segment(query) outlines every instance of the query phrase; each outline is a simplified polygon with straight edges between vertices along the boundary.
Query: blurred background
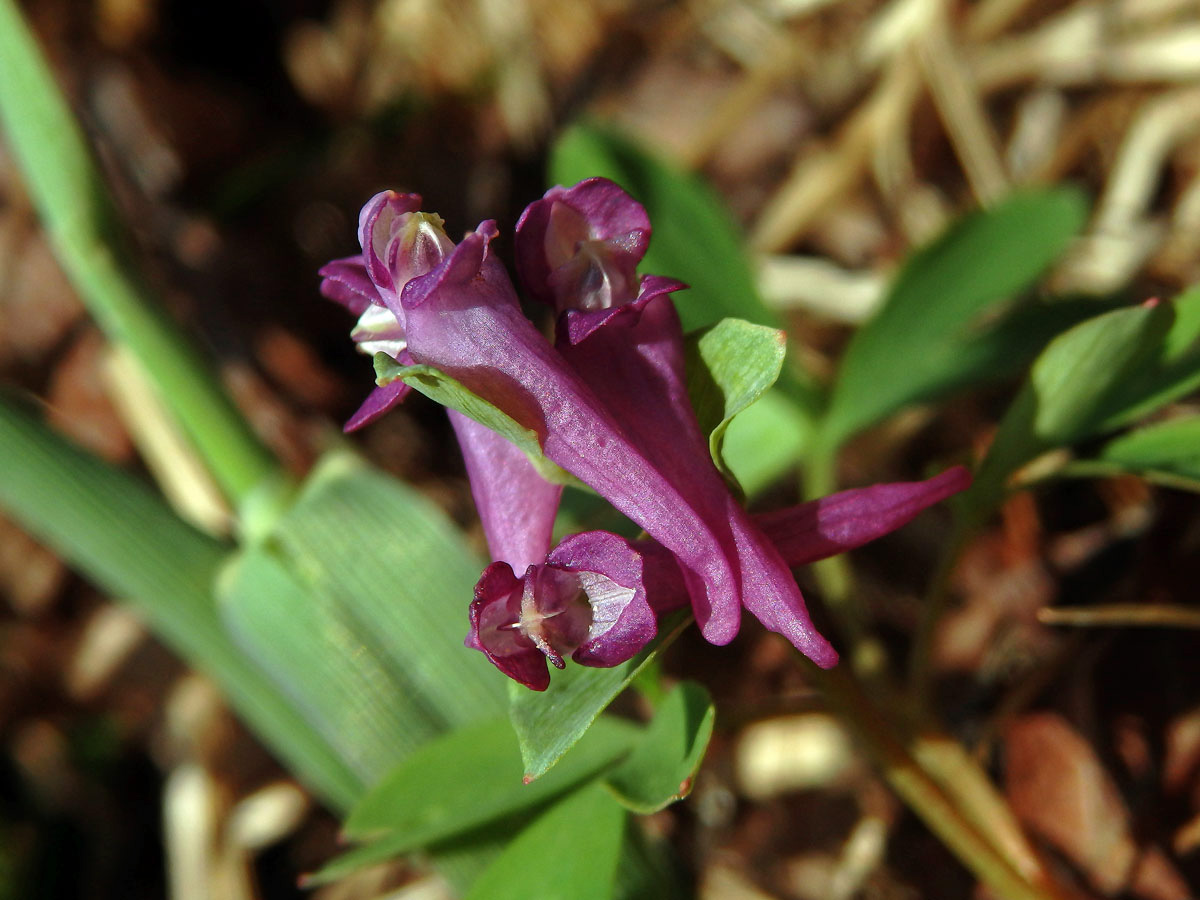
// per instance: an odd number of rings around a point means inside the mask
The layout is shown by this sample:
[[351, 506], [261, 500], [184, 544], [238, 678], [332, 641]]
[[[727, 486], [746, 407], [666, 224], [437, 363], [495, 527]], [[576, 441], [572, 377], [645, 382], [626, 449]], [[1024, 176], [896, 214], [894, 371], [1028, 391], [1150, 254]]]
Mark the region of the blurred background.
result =
[[[307, 470], [369, 389], [372, 369], [348, 339], [349, 317], [317, 295], [317, 268], [354, 251], [357, 209], [381, 188], [420, 192], [453, 236], [493, 217], [507, 236], [524, 205], [545, 191], [548, 150], [578, 120], [612, 125], [674, 165], [707, 178], [744, 229], [765, 301], [787, 318], [794, 351], [817, 380], [827, 376], [852, 327], [870, 315], [899, 263], [964, 211], [993, 203], [1022, 186], [1072, 181], [1093, 199], [1086, 231], [1049, 277], [1056, 295], [1171, 296], [1200, 276], [1200, 3], [1177, 0], [1034, 2], [1027, 0], [695, 0], [688, 2], [509, 0], [213, 0], [36, 0], [23, 8], [101, 159], [156, 292], [220, 364], [223, 380], [264, 441], [297, 474]], [[296, 881], [335, 852], [338, 822], [309, 798], [227, 712], [212, 684], [184, 669], [125, 608], [113, 605], [9, 521], [0, 525], [0, 898], [304, 897]], [[943, 622], [936, 665], [951, 683], [951, 718], [978, 724], [981, 710], [1025, 709], [1052, 682], [1075, 727], [1030, 716], [1016, 736], [1028, 776], [1008, 797], [1018, 816], [1107, 896], [1186, 898], [1200, 871], [1200, 725], [1192, 632], [1063, 634], [1035, 615], [1051, 599], [1087, 596], [1116, 579], [1134, 579], [1167, 597], [1194, 598], [1199, 531], [1192, 497], [1120, 479], [1061, 487], [1046, 501], [1020, 495], [962, 561], [955, 586], [965, 602]], [[709, 898], [969, 897], [974, 880], [884, 789], [787, 661], [788, 648], [751, 623], [735, 646], [716, 651], [687, 634], [668, 665], [705, 681], [718, 702], [718, 732], [693, 798], [654, 817]], [[42, 397], [55, 425], [104, 459], [141, 469], [137, 394], [55, 263], [12, 162], [0, 144], [0, 379]], [[1011, 384], [938, 409], [903, 416], [851, 443], [841, 462], [844, 484], [922, 476], [913, 460], [948, 459], [986, 443]], [[440, 411], [414, 401], [353, 438], [371, 461], [416, 486], [481, 541], [458, 455]], [[935, 515], [861, 556], [864, 595], [890, 629], [903, 633], [942, 532]], [[316, 892], [318, 898], [444, 897], [444, 886], [417, 865], [398, 864]], [[223, 515], [181, 477], [176, 500], [197, 520], [219, 523]], [[1133, 854], [1140, 874], [1105, 874], [1105, 861]], [[1027, 787], [1072, 782], [1060, 798]], [[1161, 544], [1188, 551], [1164, 563]], [[771, 502], [797, 499], [785, 483]]]

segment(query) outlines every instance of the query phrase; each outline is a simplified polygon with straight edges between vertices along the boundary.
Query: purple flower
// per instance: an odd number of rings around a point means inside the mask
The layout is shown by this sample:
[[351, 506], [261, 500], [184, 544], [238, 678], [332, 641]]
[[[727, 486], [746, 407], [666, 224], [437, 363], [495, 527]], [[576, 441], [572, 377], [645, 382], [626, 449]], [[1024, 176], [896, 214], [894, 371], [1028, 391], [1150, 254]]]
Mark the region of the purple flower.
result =
[[517, 224], [517, 270], [521, 283], [532, 296], [562, 312], [568, 309], [603, 310], [632, 301], [638, 294], [636, 269], [647, 249], [652, 228], [644, 209], [616, 184], [603, 178], [590, 178], [570, 188], [554, 187], [525, 210]]
[[[675, 557], [655, 541], [627, 542], [603, 531], [569, 537], [549, 554], [543, 566], [531, 566], [521, 579], [501, 563], [489, 568], [479, 582], [471, 609], [471, 632], [466, 644], [482, 651], [507, 675], [538, 691], [549, 685], [547, 658], [560, 668], [567, 654], [579, 664], [606, 667], [628, 661], [657, 635], [656, 617], [687, 604], [688, 591]], [[890, 483], [849, 490], [790, 508], [754, 516], [754, 520], [792, 568], [851, 550], [901, 527], [926, 508], [970, 486], [970, 473], [959, 465], [923, 482]], [[546, 615], [566, 617], [560, 625], [544, 628]], [[551, 572], [576, 572], [576, 581], [546, 575]], [[605, 578], [622, 590], [596, 590]]]
[[597, 491], [675, 555], [683, 569], [698, 622], [708, 641], [727, 644], [737, 633], [743, 603], [770, 628], [781, 632], [820, 665], [833, 665], [838, 655], [811, 625], [798, 589], [783, 561], [731, 495], [712, 462], [687, 400], [682, 369], [682, 333], [667, 293], [679, 283], [648, 278], [635, 302], [607, 310], [568, 310], [563, 352], [556, 351], [523, 315], [507, 274], [488, 249], [496, 228], [490, 221], [465, 238], [435, 270], [408, 283], [402, 292], [410, 354], [417, 362], [433, 365], [537, 435], [546, 457]]
[[502, 672], [534, 690], [544, 690], [549, 686], [548, 660], [561, 670], [566, 655], [582, 665], [610, 667], [632, 658], [656, 633], [655, 612], [648, 599], [643, 570], [645, 554], [624, 538], [605, 532], [590, 532], [567, 537], [546, 556], [544, 563], [531, 565], [519, 579], [507, 563], [495, 562], [482, 574], [470, 610], [470, 632], [466, 644], [485, 653]]
[[[406, 352], [407, 343], [403, 312], [397, 295], [410, 278], [429, 272], [453, 245], [442, 229], [443, 221], [435, 215], [420, 212], [420, 195], [384, 191], [374, 196], [362, 209], [359, 219], [359, 239], [363, 253], [331, 262], [320, 270], [322, 294], [346, 307], [359, 318], [351, 334], [362, 352], [372, 356], [381, 351], [402, 364], [412, 364]], [[401, 402], [411, 389], [401, 381], [377, 387], [345, 425], [345, 431], [350, 432], [373, 421]]]
[[[372, 355], [382, 352], [403, 365], [414, 363], [408, 352], [404, 310], [398, 294], [411, 279], [428, 273], [445, 258], [454, 245], [443, 230], [441, 217], [420, 211], [420, 196], [387, 191], [377, 194], [363, 208], [358, 219], [361, 254], [331, 262], [321, 269], [321, 293], [345, 306], [360, 318], [351, 334], [362, 352]], [[482, 426], [452, 410], [449, 414], [464, 456], [472, 490], [493, 559], [504, 560], [521, 569], [541, 560], [550, 546], [550, 534], [562, 488], [545, 482], [519, 449]], [[413, 390], [401, 380], [377, 387], [345, 425], [347, 433], [372, 422], [402, 401]]]
[[[476, 588], [468, 645], [480, 650], [508, 675], [537, 690], [548, 686], [547, 660], [561, 668], [567, 656], [584, 665], [611, 666], [631, 658], [654, 636], [661, 613], [690, 603], [705, 639], [723, 645], [737, 635], [743, 606], [820, 665], [833, 666], [838, 655], [813, 626], [789, 567], [847, 549], [899, 526], [932, 502], [962, 488], [963, 472], [913, 485], [887, 485], [837, 496], [757, 519], [741, 508], [712, 462], [708, 445], [687, 399], [682, 330], [669, 294], [685, 285], [670, 279], [636, 274], [651, 232], [644, 209], [612, 182], [593, 178], [571, 188], [554, 188], [526, 210], [517, 227], [516, 259], [526, 290], [557, 310], [556, 343], [552, 346], [522, 313], [512, 283], [490, 249], [497, 227], [487, 221], [454, 246], [436, 216], [418, 212], [419, 197], [386, 193], [375, 196], [360, 216], [361, 255], [326, 265], [322, 291], [360, 316], [353, 335], [363, 350], [383, 353], [400, 363], [432, 366], [534, 434], [546, 458], [591, 487], [646, 531], [649, 540], [633, 543], [602, 531], [576, 535], [548, 550], [561, 488], [546, 482], [517, 447], [458, 412], [450, 410], [493, 559]], [[409, 389], [398, 380], [372, 394], [348, 426], [363, 424], [397, 403]]]

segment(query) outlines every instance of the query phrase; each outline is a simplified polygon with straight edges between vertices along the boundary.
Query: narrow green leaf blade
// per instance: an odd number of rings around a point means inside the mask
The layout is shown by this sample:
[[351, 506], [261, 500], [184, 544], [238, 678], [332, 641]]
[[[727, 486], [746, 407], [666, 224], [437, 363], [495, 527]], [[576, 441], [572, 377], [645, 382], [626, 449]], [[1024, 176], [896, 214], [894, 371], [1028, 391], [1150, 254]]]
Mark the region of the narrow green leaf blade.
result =
[[1068, 446], [1096, 434], [1112, 410], [1113, 398], [1121, 393], [1124, 384], [1143, 367], [1154, 364], [1175, 316], [1169, 304], [1152, 308], [1144, 306], [1122, 309], [1089, 319], [1052, 341], [1034, 363], [1029, 380], [1008, 410], [987, 457], [962, 501], [974, 515], [984, 515], [1003, 497], [1007, 476], [1041, 453], [1058, 446]]
[[[1003, 371], [990, 370], [964, 351], [995, 327], [994, 314], [1000, 303], [1030, 288], [1046, 267], [1060, 255], [1083, 224], [1086, 213], [1084, 198], [1074, 190], [1058, 188], [1018, 194], [991, 209], [966, 216], [931, 244], [914, 254], [899, 272], [879, 313], [854, 335], [843, 358], [823, 429], [823, 441], [831, 447], [908, 404], [930, 400], [976, 379], [1004, 374], [1021, 366], [1038, 347], [1030, 345], [1028, 326], [1007, 332], [1011, 343], [1006, 354], [986, 353], [981, 361], [992, 368], [998, 360], [1009, 363]], [[1057, 311], [1051, 306], [1043, 308], [1052, 318]]]
[[713, 730], [715, 708], [706, 688], [695, 682], [687, 681], [678, 685], [661, 703], [645, 733], [628, 757], [605, 778], [621, 803], [638, 814], [651, 814], [690, 794], [694, 777], [702, 762]]
[[[499, 854], [511, 839], [512, 835], [540, 810], [537, 806], [508, 817], [498, 819], [470, 832], [457, 835], [422, 849], [422, 857], [428, 856], [438, 871], [450, 884], [456, 895], [462, 895]], [[305, 873], [300, 879], [300, 887], [309, 889], [336, 882], [367, 868], [398, 859], [407, 854], [408, 836], [403, 833], [390, 833], [370, 843], [364, 844], [340, 854], [313, 872]]]
[[0, 506], [101, 588], [136, 610], [161, 638], [192, 665], [214, 678], [239, 714], [297, 776], [336, 808], [347, 808], [362, 792], [362, 781], [225, 633], [217, 614], [210, 589], [229, 549], [195, 530], [174, 515], [159, 498], [135, 478], [82, 452], [0, 395], [0, 459], [4, 459], [5, 475], [0, 480]]
[[626, 812], [601, 785], [593, 784], [563, 798], [521, 832], [474, 884], [467, 896], [468, 900], [607, 900], [612, 897], [626, 825]]
[[385, 386], [398, 379], [403, 381], [441, 405], [456, 410], [501, 435], [523, 451], [540, 474], [548, 481], [564, 484], [574, 483], [574, 478], [544, 456], [538, 433], [533, 429], [526, 427], [487, 401], [479, 397], [455, 380], [429, 365], [403, 366], [384, 353], [377, 353], [374, 359], [378, 385]]
[[473, 829], [494, 820], [539, 804], [594, 776], [626, 753], [638, 734], [636, 726], [611, 717], [603, 719], [550, 776], [527, 785], [522, 778], [520, 750], [510, 723], [503, 719], [485, 721], [456, 730], [423, 746], [388, 774], [354, 809], [345, 824], [346, 835], [357, 840], [388, 833], [388, 846], [395, 852], [406, 852]]
[[1200, 416], [1189, 416], [1163, 422], [1130, 432], [1107, 443], [1098, 454], [1097, 459], [1130, 473], [1160, 480], [1178, 479], [1177, 485], [1200, 491]]
[[1158, 357], [1153, 364], [1142, 367], [1117, 389], [1108, 404], [1103, 430], [1111, 430], [1134, 422], [1167, 404], [1188, 394], [1200, 387], [1200, 288], [1192, 288], [1168, 303], [1176, 315], [1162, 343]]
[[130, 348], [228, 496], [236, 502], [252, 501], [256, 492], [272, 492], [281, 475], [278, 465], [228, 399], [209, 366], [196, 353], [180, 329], [168, 320], [150, 297], [128, 256], [118, 214], [83, 136], [14, 0], [0, 0], [0, 126], [65, 271], [110, 340]]
[[722, 448], [726, 430], [733, 419], [762, 396], [779, 378], [786, 350], [786, 337], [783, 332], [739, 319], [725, 319], [688, 335], [685, 344], [688, 394], [703, 432], [710, 434], [710, 452], [715, 464], [728, 478], [731, 474], [723, 459]]
[[671, 643], [691, 620], [689, 615], [659, 623], [659, 636], [634, 659], [613, 668], [592, 668], [569, 664], [565, 670], [553, 672], [548, 690], [535, 693], [515, 683], [509, 684], [511, 721], [519, 739], [526, 778], [531, 780], [543, 776], [578, 741], [585, 735], [601, 713], [662, 650]]

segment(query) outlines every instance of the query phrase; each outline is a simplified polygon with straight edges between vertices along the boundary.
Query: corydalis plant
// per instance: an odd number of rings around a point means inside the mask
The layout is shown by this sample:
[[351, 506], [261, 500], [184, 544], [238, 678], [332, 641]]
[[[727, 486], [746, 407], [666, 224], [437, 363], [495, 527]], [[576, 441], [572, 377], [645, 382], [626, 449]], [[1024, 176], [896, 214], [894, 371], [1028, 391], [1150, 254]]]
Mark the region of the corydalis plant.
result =
[[895, 502], [878, 504], [878, 494], [838, 494], [836, 528], [807, 506], [766, 522], [756, 521], [737, 503], [714, 464], [686, 393], [682, 329], [669, 294], [685, 286], [669, 278], [636, 275], [651, 233], [644, 209], [611, 181], [592, 178], [570, 188], [554, 188], [527, 209], [517, 225], [516, 255], [522, 286], [530, 296], [553, 306], [558, 316], [553, 346], [523, 314], [508, 274], [490, 251], [497, 227], [487, 221], [454, 246], [413, 195], [378, 194], [360, 217], [361, 254], [323, 268], [323, 292], [355, 311], [396, 342], [379, 349], [398, 364], [350, 423], [359, 426], [403, 398], [410, 365], [433, 367], [534, 435], [544, 456], [590, 487], [645, 530], [649, 540], [635, 544], [602, 532], [573, 536], [551, 550], [548, 538], [560, 495], [509, 442], [452, 412], [494, 562], [477, 585], [468, 644], [482, 651], [503, 671], [532, 688], [544, 689], [550, 682], [545, 662], [611, 666], [630, 658], [654, 637], [661, 613], [689, 603], [705, 638], [715, 644], [728, 643], [737, 633], [743, 606], [821, 666], [833, 666], [838, 655], [813, 626], [789, 566], [858, 545], [900, 525], [922, 508], [966, 485], [965, 471], [930, 483], [879, 487]]

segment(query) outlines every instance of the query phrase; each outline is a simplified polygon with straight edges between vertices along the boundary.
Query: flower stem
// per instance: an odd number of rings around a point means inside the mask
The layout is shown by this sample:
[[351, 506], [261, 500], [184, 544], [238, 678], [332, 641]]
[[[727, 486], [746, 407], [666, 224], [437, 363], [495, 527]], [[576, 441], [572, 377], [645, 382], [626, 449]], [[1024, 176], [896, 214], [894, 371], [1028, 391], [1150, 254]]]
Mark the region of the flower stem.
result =
[[1004, 900], [1058, 900], [1060, 892], [1051, 884], [1035, 884], [1022, 875], [985, 832], [975, 825], [912, 752], [909, 741], [900, 736], [881, 711], [866, 695], [846, 666], [823, 670], [803, 659], [804, 667], [843, 722], [853, 730], [891, 787], [976, 877]]
[[123, 248], [123, 233], [116, 210], [84, 139], [32, 35], [13, 0], [0, 0], [0, 124], [62, 267], [110, 340], [131, 350], [196, 447], [225, 494], [240, 507], [283, 479], [277, 462], [255, 436], [184, 335], [156, 308]]
[[909, 673], [908, 687], [915, 709], [920, 710], [927, 708], [932, 675], [932, 662], [933, 642], [937, 625], [945, 611], [949, 598], [950, 577], [972, 530], [961, 516], [956, 516], [952, 533], [944, 545], [936, 568], [923, 598], [909, 656]]

